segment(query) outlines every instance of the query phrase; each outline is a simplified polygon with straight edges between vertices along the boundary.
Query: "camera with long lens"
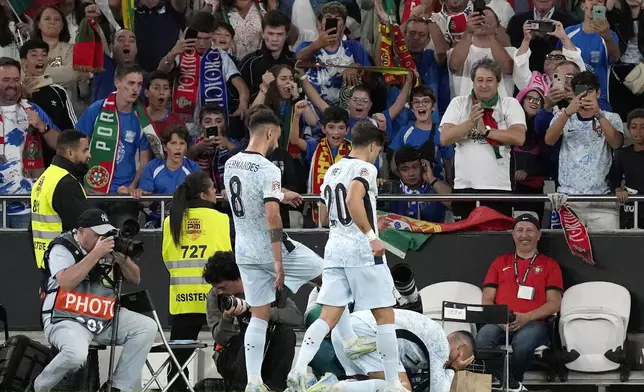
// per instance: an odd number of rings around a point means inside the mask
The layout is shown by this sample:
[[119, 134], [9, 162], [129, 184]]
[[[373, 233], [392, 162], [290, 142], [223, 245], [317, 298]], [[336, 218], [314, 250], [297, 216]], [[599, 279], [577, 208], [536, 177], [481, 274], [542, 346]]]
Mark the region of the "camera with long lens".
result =
[[221, 310], [223, 311], [227, 311], [233, 308], [234, 307], [241, 306], [242, 310], [242, 313], [247, 311], [249, 309], [249, 305], [248, 304], [244, 299], [238, 298], [234, 296], [230, 296], [226, 297], [223, 297], [221, 303]]
[[391, 267], [391, 272], [395, 288], [401, 296], [398, 300], [397, 308], [405, 309], [422, 313], [423, 311], [422, 300], [418, 292], [413, 272], [410, 266], [402, 262]]
[[114, 236], [114, 251], [121, 253], [130, 258], [133, 259], [139, 258], [144, 251], [143, 242], [133, 239], [134, 236], [139, 233], [140, 227], [137, 221], [133, 219], [126, 219], [120, 230], [114, 230], [107, 233], [105, 237]]

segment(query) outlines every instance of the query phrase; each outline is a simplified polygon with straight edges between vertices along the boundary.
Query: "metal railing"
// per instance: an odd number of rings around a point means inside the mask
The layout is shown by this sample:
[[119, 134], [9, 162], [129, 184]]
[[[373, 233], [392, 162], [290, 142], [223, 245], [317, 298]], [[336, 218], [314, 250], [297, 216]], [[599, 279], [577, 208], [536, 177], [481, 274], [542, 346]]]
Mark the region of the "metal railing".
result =
[[[550, 201], [547, 195], [501, 194], [455, 194], [407, 195], [382, 194], [378, 196], [378, 201], [427, 202], [476, 202], [477, 208], [482, 201], [492, 201], [513, 203], [546, 202]], [[568, 195], [567, 202], [619, 203], [615, 195]], [[7, 202], [24, 201], [30, 201], [30, 195], [4, 195], [0, 196], [2, 203], [2, 228], [6, 230], [7, 215]], [[148, 195], [136, 200], [150, 202], [157, 201], [161, 202], [160, 215], [165, 217], [165, 203], [172, 201], [172, 195]], [[135, 199], [128, 195], [87, 195], [88, 200], [103, 201], [126, 201]], [[644, 195], [631, 195], [628, 201], [634, 203], [634, 229], [638, 229], [638, 202], [644, 202]], [[320, 195], [307, 194], [302, 196], [305, 202], [316, 202], [321, 200]], [[156, 229], [141, 229], [147, 231], [159, 231], [160, 227]], [[221, 194], [217, 194], [218, 200], [224, 200]], [[12, 229], [16, 231], [23, 231], [26, 229]]]

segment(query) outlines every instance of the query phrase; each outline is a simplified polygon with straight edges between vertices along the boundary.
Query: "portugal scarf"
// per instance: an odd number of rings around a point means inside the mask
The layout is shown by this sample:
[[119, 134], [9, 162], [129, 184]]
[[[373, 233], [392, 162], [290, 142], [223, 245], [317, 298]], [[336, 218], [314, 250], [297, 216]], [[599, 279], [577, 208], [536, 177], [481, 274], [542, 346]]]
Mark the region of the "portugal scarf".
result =
[[[30, 126], [26, 130], [25, 138], [23, 146], [22, 158], [23, 176], [27, 179], [35, 181], [45, 171], [44, 163], [42, 142], [37, 130]], [[2, 146], [2, 163], [6, 164], [5, 149], [9, 141], [5, 139], [9, 133], [15, 129], [20, 128], [18, 123], [9, 118], [5, 118], [0, 113], [0, 128], [2, 135], [0, 138], [0, 143]], [[27, 101], [23, 99], [16, 106], [16, 114], [15, 119], [27, 117], [27, 112], [34, 110]]]
[[[492, 99], [486, 100], [477, 99], [473, 90], [471, 91], [472, 104], [480, 103], [484, 111], [482, 120], [483, 120], [484, 125], [488, 126], [494, 129], [498, 129], [497, 121], [493, 117], [493, 109], [499, 101], [499, 94], [497, 93]], [[500, 149], [501, 143], [495, 140], [486, 137], [487, 142], [493, 148], [496, 159], [501, 159]]]
[[[336, 163], [351, 151], [351, 142], [345, 138], [338, 147], [338, 151], [334, 159], [331, 148], [328, 142], [327, 138], [323, 138], [318, 144], [312, 157], [309, 179], [309, 193], [316, 194], [320, 194], [324, 177], [328, 169], [332, 164]], [[314, 207], [314, 220], [317, 221], [318, 209]]]
[[222, 54], [219, 49], [210, 48], [201, 56], [194, 50], [182, 53], [179, 58], [179, 76], [173, 92], [172, 111], [179, 114], [187, 122], [192, 122], [198, 101], [203, 105], [217, 104], [228, 117], [228, 103], [225, 76], [223, 72], [223, 63]]
[[[85, 188], [89, 191], [95, 193], [109, 193], [116, 167], [121, 130], [116, 103], [116, 92], [112, 92], [105, 100], [95, 122], [91, 140], [90, 151], [91, 157], [88, 163], [89, 169], [85, 179]], [[155, 155], [163, 156], [160, 150], [161, 144], [142, 104], [138, 100], [134, 105], [134, 110], [139, 122], [143, 136], [148, 138], [151, 147]]]
[[294, 113], [294, 106], [292, 100], [287, 100], [282, 102], [279, 107], [279, 117], [281, 121], [281, 132], [279, 140], [279, 147], [287, 151], [293, 158], [299, 158], [301, 152], [298, 147], [290, 142], [290, 138], [291, 132], [299, 132], [299, 129], [295, 130], [292, 129], [292, 121]]
[[73, 69], [82, 72], [89, 72], [94, 73], [104, 71], [104, 62], [103, 45], [96, 21], [86, 17], [81, 20], [73, 49]]

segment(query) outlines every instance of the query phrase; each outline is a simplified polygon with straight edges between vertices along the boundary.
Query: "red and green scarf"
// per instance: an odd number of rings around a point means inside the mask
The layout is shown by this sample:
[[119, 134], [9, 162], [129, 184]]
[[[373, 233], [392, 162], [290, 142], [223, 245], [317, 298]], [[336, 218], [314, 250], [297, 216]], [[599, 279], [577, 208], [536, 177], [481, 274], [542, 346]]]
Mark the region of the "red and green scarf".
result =
[[[493, 117], [494, 108], [499, 101], [499, 96], [498, 92], [495, 96], [488, 100], [477, 99], [473, 90], [472, 90], [471, 94], [472, 104], [480, 103], [484, 111], [482, 120], [483, 120], [484, 125], [494, 129], [498, 129], [498, 125], [496, 120]], [[489, 145], [493, 148], [495, 155], [496, 159], [501, 159], [500, 149], [501, 143], [495, 140], [486, 137], [486, 139]]]
[[89, 72], [94, 73], [104, 71], [104, 65], [103, 44], [98, 29], [96, 21], [85, 17], [81, 20], [73, 49], [73, 69], [82, 72]]
[[[395, 49], [400, 67], [414, 72], [417, 68], [406, 45], [400, 26], [395, 24], [389, 25], [380, 24], [379, 29], [381, 36], [380, 53], [382, 67], [395, 67], [394, 52], [394, 48], [392, 44], [392, 37], [395, 44]], [[384, 77], [387, 85], [400, 85], [404, 84], [405, 76], [388, 73], [384, 73]]]
[[283, 106], [278, 109], [278, 112], [281, 123], [281, 132], [278, 144], [280, 148], [286, 150], [293, 158], [299, 159], [301, 152], [299, 148], [294, 144], [290, 143], [290, 139], [291, 133], [295, 131], [299, 133], [300, 129], [294, 130], [292, 128], [292, 121], [294, 113], [294, 106], [292, 100], [283, 101]]
[[[319, 142], [312, 157], [309, 179], [309, 193], [314, 194], [320, 194], [325, 174], [331, 165], [336, 163], [351, 151], [351, 142], [345, 138], [339, 146], [335, 159], [333, 156], [331, 148], [326, 137]], [[317, 223], [318, 208], [313, 208], [314, 219]]]
[[[88, 163], [90, 168], [85, 179], [85, 187], [89, 192], [105, 194], [109, 193], [117, 163], [118, 147], [122, 130], [116, 105], [116, 92], [112, 92], [105, 100], [95, 122], [91, 140], [90, 151], [91, 157]], [[158, 150], [161, 145], [142, 103], [138, 101], [133, 106], [140, 125], [143, 136], [147, 137], [154, 154], [164, 156]]]
[[[26, 131], [22, 154], [23, 176], [35, 182], [45, 170], [43, 154], [43, 147], [41, 137], [36, 129], [29, 125]], [[3, 117], [0, 113], [0, 131], [2, 135], [0, 138], [0, 145], [2, 145], [2, 157], [5, 159], [7, 141], [5, 139], [5, 135], [15, 129], [19, 129], [20, 125], [12, 119]], [[16, 106], [16, 118], [25, 117], [27, 112], [33, 109], [26, 99], [22, 99]]]

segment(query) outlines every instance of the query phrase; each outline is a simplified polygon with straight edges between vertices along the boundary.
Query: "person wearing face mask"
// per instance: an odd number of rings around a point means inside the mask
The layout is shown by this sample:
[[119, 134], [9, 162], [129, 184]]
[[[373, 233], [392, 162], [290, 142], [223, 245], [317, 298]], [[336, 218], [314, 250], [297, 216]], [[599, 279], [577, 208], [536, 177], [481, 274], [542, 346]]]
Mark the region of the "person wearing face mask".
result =
[[[514, 178], [515, 182], [514, 192], [518, 194], [535, 194], [542, 195], [547, 168], [547, 156], [543, 153], [547, 150], [543, 140], [543, 134], [539, 134], [535, 131], [534, 122], [537, 113], [543, 107], [544, 99], [544, 88], [543, 84], [534, 83], [520, 91], [516, 98], [522, 106], [526, 116], [526, 140], [522, 146], [514, 146], [512, 153], [515, 164]], [[540, 223], [542, 222], [544, 211], [544, 202], [531, 202], [529, 203], [516, 203], [513, 211], [531, 211], [537, 214]]]
[[76, 227], [78, 218], [82, 212], [90, 208], [82, 184], [84, 177], [88, 170], [88, 162], [90, 157], [88, 136], [77, 130], [69, 129], [58, 134], [56, 154], [53, 158], [51, 164], [40, 177], [32, 189], [31, 196], [32, 213], [31, 218], [31, 228], [36, 261], [39, 268], [44, 268], [43, 257], [52, 239], [64, 232]]
[[[206, 172], [197, 172], [186, 176], [183, 182], [174, 191], [169, 217], [164, 219], [163, 228], [162, 257], [170, 276], [169, 301], [170, 325], [171, 325], [170, 340], [187, 339], [196, 340], [202, 326], [206, 324], [206, 299], [211, 287], [202, 277], [208, 258], [218, 251], [232, 251], [231, 239], [232, 233], [228, 216], [215, 210], [214, 206], [217, 201], [216, 188]], [[179, 362], [183, 364], [189, 359], [192, 350], [173, 350]], [[180, 377], [170, 386], [170, 390], [186, 390], [185, 381]], [[171, 366], [168, 373], [169, 380], [179, 371], [175, 366]], [[184, 374], [189, 375], [187, 369]]]
[[[459, 163], [455, 168], [454, 193], [474, 194], [479, 193], [511, 193], [512, 185], [510, 167], [512, 146], [524, 145], [526, 128], [525, 114], [518, 101], [512, 97], [501, 97], [499, 85], [502, 79], [500, 65], [490, 58], [484, 58], [473, 65], [471, 73], [472, 90], [468, 95], [456, 97], [450, 103], [440, 125], [440, 145], [456, 144], [454, 161]], [[451, 204], [455, 220], [466, 219], [477, 204], [473, 202], [459, 202]], [[511, 215], [511, 204], [491, 201], [479, 203], [509, 216]]]
[[563, 48], [550, 50], [548, 54], [544, 55], [540, 68], [544, 72], [533, 70], [532, 65], [534, 54], [530, 47], [535, 39], [536, 32], [532, 32], [530, 23], [526, 21], [523, 26], [523, 41], [514, 56], [514, 64], [513, 79], [516, 86], [521, 91], [530, 84], [535, 83], [542, 84], [545, 88], [544, 93], [547, 94], [553, 83], [555, 70], [558, 65], [565, 60], [573, 62], [578, 65], [581, 71], [585, 71], [586, 67], [581, 56], [581, 51], [575, 47], [569, 37], [565, 34], [564, 27], [559, 21], [551, 21], [555, 26], [555, 31], [551, 33], [546, 33], [550, 36], [558, 38], [563, 44]]
[[[540, 224], [532, 214], [527, 213], [516, 217], [512, 235], [516, 251], [498, 257], [491, 263], [483, 283], [482, 304], [487, 305], [499, 304], [507, 305], [514, 316], [509, 324], [512, 353], [510, 359], [510, 383], [508, 391], [527, 391], [521, 382], [534, 357], [534, 351], [538, 347], [549, 343], [547, 318], [559, 312], [564, 286], [560, 267], [555, 260], [538, 251], [538, 243], [541, 237]], [[505, 330], [497, 324], [487, 324], [480, 328], [476, 337], [476, 344], [479, 349], [487, 349], [496, 348], [505, 341]], [[503, 369], [497, 361], [486, 361], [487, 371], [499, 380], [503, 380]]]
[[177, 114], [168, 109], [167, 105], [170, 99], [171, 94], [170, 85], [170, 77], [166, 73], [159, 71], [153, 71], [147, 78], [147, 86], [145, 90], [145, 95], [148, 100], [148, 105], [146, 109], [155, 131], [160, 138], [167, 126], [172, 125], [185, 125], [183, 119]]
[[[115, 82], [115, 77], [116, 69], [119, 64], [130, 65], [134, 65], [138, 50], [137, 46], [136, 37], [132, 31], [123, 28], [115, 33], [112, 40], [112, 56], [104, 55], [104, 71], [93, 74], [93, 85], [92, 103], [106, 98], [116, 89]], [[143, 98], [143, 89], [140, 94]]]
[[[23, 88], [26, 95], [30, 97], [30, 101], [41, 107], [50, 117], [54, 123], [61, 129], [73, 129], [77, 120], [72, 101], [66, 91], [62, 86], [55, 84], [51, 76], [45, 72], [47, 61], [47, 55], [49, 48], [45, 42], [33, 40], [29, 40], [22, 45], [20, 49], [20, 55], [23, 72]], [[50, 148], [41, 136], [41, 142], [43, 145], [43, 155], [45, 167], [48, 167], [56, 153], [54, 149]]]

